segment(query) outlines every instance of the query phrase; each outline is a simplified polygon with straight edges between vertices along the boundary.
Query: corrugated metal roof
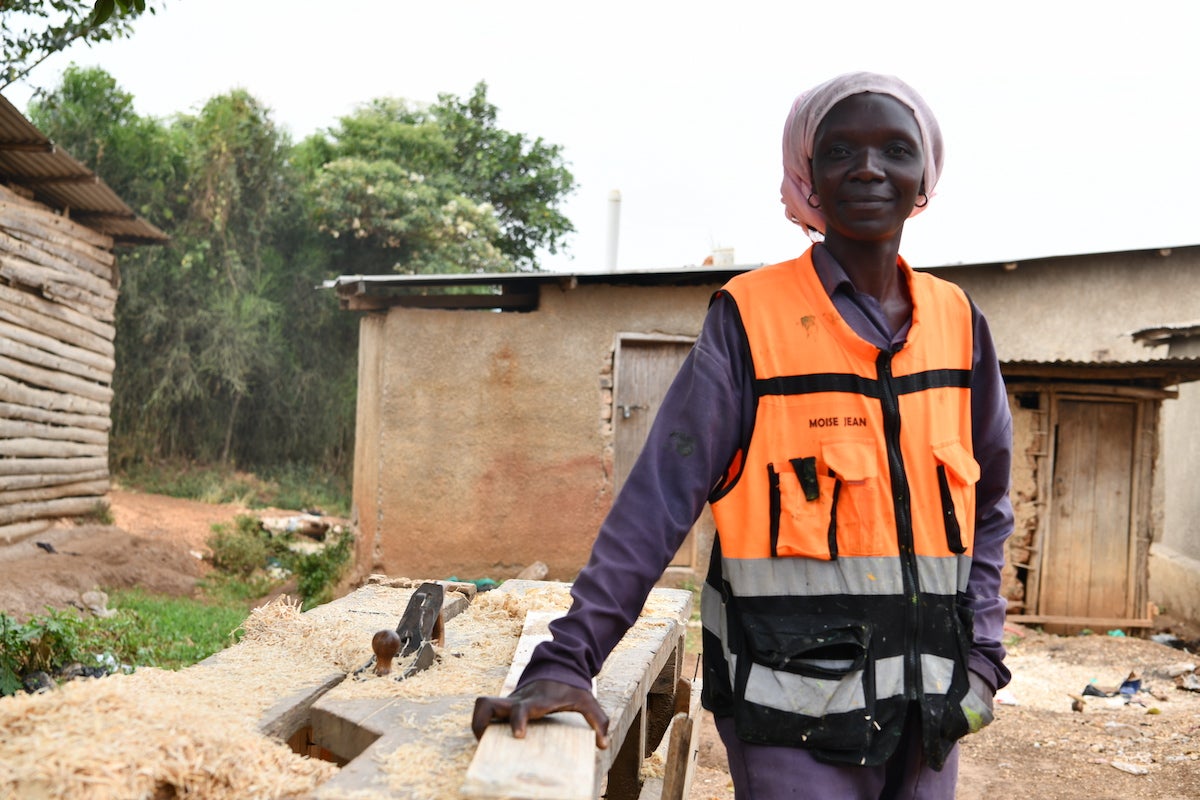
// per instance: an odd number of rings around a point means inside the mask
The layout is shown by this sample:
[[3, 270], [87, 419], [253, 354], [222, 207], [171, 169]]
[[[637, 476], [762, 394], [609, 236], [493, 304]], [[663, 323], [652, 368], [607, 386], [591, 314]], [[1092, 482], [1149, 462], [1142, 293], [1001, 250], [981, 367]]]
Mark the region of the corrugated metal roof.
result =
[[607, 272], [566, 272], [532, 271], [484, 273], [455, 273], [342, 275], [324, 282], [321, 288], [338, 290], [339, 294], [348, 291], [366, 291], [396, 287], [443, 287], [532, 284], [552, 283], [567, 284], [593, 283], [606, 284], [672, 285], [694, 283], [722, 282], [738, 274], [764, 266], [761, 264], [723, 266], [699, 265], [668, 269], [636, 269]]
[[1200, 380], [1200, 357], [1169, 357], [1136, 361], [1088, 361], [1066, 360], [1039, 361], [1025, 360], [1001, 360], [1001, 371], [1006, 379], [1026, 378], [1062, 378], [1085, 381], [1122, 381], [1140, 385], [1165, 387]]
[[1200, 335], [1200, 320], [1182, 323], [1161, 325], [1132, 331], [1129, 335], [1136, 341], [1141, 342], [1147, 346], [1153, 346], [1170, 343], [1177, 340], [1185, 340]]
[[56, 145], [21, 114], [7, 99], [0, 95], [0, 180], [28, 189], [37, 201], [66, 214], [74, 221], [125, 244], [165, 243], [170, 239], [164, 232], [139, 216], [106, 184], [92, 171]]

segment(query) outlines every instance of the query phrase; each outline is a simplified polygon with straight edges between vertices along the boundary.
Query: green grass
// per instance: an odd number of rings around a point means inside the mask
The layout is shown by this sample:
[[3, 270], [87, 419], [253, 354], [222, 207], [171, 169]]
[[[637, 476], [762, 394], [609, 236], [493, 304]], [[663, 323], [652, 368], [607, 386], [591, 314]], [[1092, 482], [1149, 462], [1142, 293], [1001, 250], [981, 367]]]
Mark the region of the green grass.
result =
[[139, 590], [123, 590], [110, 593], [109, 606], [118, 613], [105, 619], [80, 614], [74, 610], [53, 610], [20, 624], [0, 611], [0, 694], [13, 694], [21, 689], [21, 678], [34, 670], [53, 674], [76, 662], [90, 668], [106, 664], [109, 670], [120, 664], [129, 667], [155, 667], [172, 670], [191, 665], [235, 643], [248, 608], [244, 600], [200, 600], [152, 595]]
[[204, 601], [147, 594], [140, 590], [125, 590], [112, 593], [109, 605], [118, 610], [118, 615], [108, 620], [96, 620], [100, 623], [117, 622], [109, 632], [115, 636], [113, 653], [121, 663], [177, 669], [197, 662], [235, 643], [239, 635], [238, 630], [249, 612], [244, 600]]
[[122, 486], [144, 492], [215, 503], [238, 503], [250, 508], [271, 507], [294, 510], [316, 509], [327, 515], [345, 517], [349, 515], [350, 501], [350, 479], [314, 467], [294, 465], [263, 470], [258, 473], [251, 473], [220, 466], [194, 464], [182, 462], [161, 462], [157, 463], [142, 463], [124, 470], [117, 476]]

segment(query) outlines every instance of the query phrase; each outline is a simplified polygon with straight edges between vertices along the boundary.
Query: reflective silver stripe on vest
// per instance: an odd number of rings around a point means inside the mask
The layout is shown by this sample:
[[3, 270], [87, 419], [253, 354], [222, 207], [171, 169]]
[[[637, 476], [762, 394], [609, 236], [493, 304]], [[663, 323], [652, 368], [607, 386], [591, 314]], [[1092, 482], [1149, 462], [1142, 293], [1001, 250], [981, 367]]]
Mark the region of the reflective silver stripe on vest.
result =
[[884, 699], [904, 695], [904, 656], [895, 656], [876, 660], [876, 699]]
[[725, 577], [734, 588], [735, 594], [759, 596], [894, 595], [903, 594], [903, 584], [899, 559], [892, 557], [846, 557], [831, 561], [803, 558], [781, 558], [737, 559], [723, 557], [722, 570]]
[[863, 672], [859, 670], [849, 673], [840, 679], [818, 678], [772, 670], [759, 664], [752, 664], [745, 693], [746, 700], [767, 707], [817, 717], [866, 708], [863, 686]]
[[[786, 672], [775, 671], [755, 663], [750, 670], [745, 696], [748, 701], [782, 711], [816, 717], [866, 709], [862, 670], [851, 672], [839, 679], [813, 677]], [[903, 695], [904, 668], [902, 656], [880, 659], [876, 664], [876, 697], [881, 699]]]
[[730, 676], [734, 675], [736, 670], [736, 658], [729, 649], [728, 642], [727, 609], [719, 592], [706, 583], [702, 588], [701, 599], [701, 615], [702, 627], [711, 634], [717, 636], [722, 646], [722, 655], [728, 666]]
[[921, 591], [927, 594], [952, 596], [958, 592], [966, 592], [972, 560], [968, 555], [953, 555], [944, 557], [928, 556], [917, 556], [916, 559]]
[[[725, 577], [735, 589], [735, 594], [794, 597], [840, 595], [879, 596], [904, 594], [899, 558], [884, 557], [841, 557], [833, 561], [804, 558], [723, 559], [722, 568]], [[946, 557], [920, 556], [916, 558], [921, 591], [928, 594], [952, 596], [966, 589], [971, 560], [968, 555]]]
[[921, 656], [921, 661], [924, 693], [932, 695], [944, 695], [949, 691], [955, 668], [955, 662], [950, 659], [929, 654], [924, 652]]
[[702, 587], [701, 598], [701, 614], [703, 627], [719, 637], [724, 642], [726, 638], [725, 606], [719, 592], [706, 582]]

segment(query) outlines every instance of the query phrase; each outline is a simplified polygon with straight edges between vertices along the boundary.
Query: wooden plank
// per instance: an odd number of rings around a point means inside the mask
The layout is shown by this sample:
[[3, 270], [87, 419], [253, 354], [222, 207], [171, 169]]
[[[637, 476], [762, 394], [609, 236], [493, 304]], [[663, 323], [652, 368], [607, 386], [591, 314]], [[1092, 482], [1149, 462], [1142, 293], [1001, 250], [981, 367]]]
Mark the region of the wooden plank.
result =
[[72, 252], [83, 259], [103, 267], [111, 268], [116, 263], [116, 256], [109, 250], [95, 246], [47, 225], [32, 215], [7, 214], [0, 210], [0, 226], [7, 230], [12, 236], [20, 236]]
[[7, 506], [0, 506], [0, 525], [39, 519], [48, 519], [58, 517], [83, 516], [94, 511], [97, 505], [103, 502], [103, 496], [75, 497], [15, 504]]
[[664, 764], [662, 777], [653, 776], [646, 780], [637, 800], [683, 800], [689, 795], [700, 744], [701, 714], [701, 681], [697, 680], [694, 687], [688, 679], [680, 679], [676, 695], [680, 701], [664, 738], [655, 751], [654, 756]]
[[2, 407], [9, 404], [0, 404], [0, 439], [31, 438], [108, 445], [108, 436], [106, 431], [65, 425], [44, 424], [6, 416]]
[[99, 296], [116, 301], [117, 291], [112, 284], [110, 269], [106, 271], [103, 277], [80, 265], [83, 260], [72, 254], [68, 257], [61, 257], [47, 248], [38, 246], [14, 237], [0, 230], [0, 252], [4, 252], [51, 271], [58, 276], [61, 281], [87, 290]]
[[41, 388], [79, 396], [86, 399], [107, 404], [112, 400], [113, 392], [110, 387], [62, 373], [54, 370], [37, 367], [0, 355], [0, 374]]
[[101, 282], [93, 276], [87, 276], [90, 280], [84, 281], [81, 277], [84, 273], [78, 272], [72, 274], [34, 263], [20, 257], [0, 251], [0, 274], [17, 284], [41, 290], [45, 294], [54, 293], [101, 309], [115, 306], [117, 291], [110, 286], [96, 286]]
[[1102, 396], [1157, 400], [1178, 398], [1178, 390], [1092, 383], [1066, 384], [1051, 384], [1044, 382], [1005, 382], [1006, 389], [1009, 394], [1036, 393], [1040, 394], [1053, 391], [1057, 394], [1076, 398]]
[[107, 417], [48, 410], [0, 400], [0, 418], [12, 421], [26, 421], [32, 424], [43, 424], [56, 427], [84, 429], [95, 433], [106, 434], [111, 428], [111, 419]]
[[34, 474], [68, 474], [107, 468], [107, 457], [89, 457], [87, 458], [7, 458], [0, 459], [0, 476], [20, 476]]
[[110, 486], [109, 480], [105, 478], [99, 480], [69, 483], [45, 487], [16, 490], [9, 490], [6, 481], [5, 491], [0, 491], [0, 506], [39, 501], [82, 496], [94, 498], [100, 496], [106, 495]]
[[[79, 356], [78, 360], [112, 371], [115, 364], [113, 343], [96, 334], [52, 316], [42, 314], [39, 309], [30, 308], [31, 303], [12, 303], [8, 297], [0, 296], [0, 320], [35, 334], [44, 336], [81, 352], [90, 354], [90, 358]], [[1, 296], [7, 287], [0, 287]], [[37, 346], [35, 340], [28, 342]]]
[[78, 483], [96, 480], [109, 480], [109, 472], [107, 467], [83, 470], [73, 473], [38, 473], [18, 475], [5, 475], [3, 482], [6, 491], [13, 491], [56, 486], [64, 484]]
[[6, 339], [6, 354], [12, 358], [33, 366], [71, 375], [87, 381], [105, 385], [112, 381], [112, 369], [107, 369], [89, 364], [93, 357], [83, 351], [83, 360], [76, 359], [82, 352], [30, 331], [4, 322], [0, 322], [0, 340]]
[[91, 247], [50, 230], [36, 230], [37, 226], [14, 220], [2, 220], [0, 225], [12, 237], [75, 264], [80, 268], [111, 283], [116, 274], [116, 256], [110, 252]]
[[[619, 492], [645, 444], [652, 424], [670, 385], [693, 346], [693, 342], [674, 336], [655, 338], [644, 335], [630, 336], [619, 333], [614, 355], [614, 378], [612, 420], [614, 449], [613, 487], [614, 495]], [[698, 564], [697, 533], [694, 525], [667, 566], [693, 568]]]
[[549, 628], [550, 623], [565, 615], [563, 611], [531, 611], [527, 612], [521, 635], [509, 670], [501, 690], [501, 696], [506, 696], [515, 690], [518, 682], [534, 651], [538, 645], [552, 638]]
[[[40, 329], [30, 326], [28, 321], [18, 322], [4, 319], [8, 316], [17, 316], [5, 313], [5, 308], [0, 308], [0, 336], [47, 354], [63, 364], [62, 368], [70, 370], [70, 365], [78, 363], [89, 371], [75, 371], [75, 374], [106, 382], [110, 379], [115, 366], [115, 359], [69, 343], [59, 334], [59, 329], [67, 327], [61, 324], [47, 326]], [[47, 318], [42, 318], [38, 321], [52, 322]], [[46, 359], [45, 355], [38, 358]]]
[[1149, 615], [1142, 619], [1134, 619], [1118, 617], [1095, 617], [1068, 615], [1038, 614], [1015, 614], [1006, 616], [1006, 621], [1026, 625], [1060, 625], [1087, 628], [1094, 630], [1124, 628], [1150, 628], [1155, 626], [1155, 622]]
[[29, 458], [65, 458], [88, 457], [107, 457], [108, 448], [106, 444], [92, 444], [64, 441], [29, 438], [16, 438], [14, 439], [0, 439], [0, 458], [24, 457]]
[[[466, 797], [485, 798], [511, 798], [515, 800], [592, 800], [595, 782], [595, 734], [581, 715], [571, 712], [555, 714], [528, 726], [525, 739], [515, 739], [508, 724], [493, 724], [485, 732], [467, 770], [462, 792]], [[501, 692], [503, 696], [511, 693], [537, 645], [549, 639], [549, 623], [563, 612], [529, 612], [508, 674]]]
[[[599, 797], [603, 778], [616, 766], [617, 756], [629, 738], [639, 748], [643, 746], [644, 736], [642, 723], [647, 695], [682, 641], [682, 633], [691, 609], [692, 593], [681, 590], [658, 589], [654, 591], [639, 619], [609, 656], [596, 680], [596, 696], [610, 720], [609, 729], [610, 747], [605, 750], [594, 749], [594, 734], [580, 715], [568, 714], [562, 724], [575, 724], [575, 735], [580, 752], [590, 752], [594, 764], [591, 791], [580, 796]], [[538, 727], [547, 727], [540, 721], [528, 727], [526, 739], [516, 745], [516, 755], [507, 750], [493, 757], [503, 770], [511, 772], [514, 767], [502, 765], [503, 758], [536, 762], [535, 769], [554, 771], [542, 759], [562, 769], [559, 753], [542, 745], [537, 748], [520, 747], [520, 743], [528, 743]], [[566, 797], [555, 793], [531, 795], [525, 790], [531, 788], [518, 782], [516, 786], [488, 785], [484, 790], [509, 794], [471, 794], [464, 784], [464, 795], [475, 797]], [[506, 738], [506, 744], [513, 744], [510, 729], [504, 725], [491, 725], [479, 746], [495, 733]], [[538, 582], [508, 581], [498, 590], [520, 592], [525, 586], [536, 587]], [[476, 769], [481, 781], [487, 781], [489, 768]]]
[[0, 374], [0, 402], [35, 408], [82, 417], [105, 420], [110, 420], [110, 405], [106, 402], [98, 402], [67, 393], [31, 387]]
[[53, 522], [46, 520], [39, 519], [0, 526], [0, 544], [11, 544], [47, 530], [52, 527]]
[[78, 240], [103, 250], [111, 250], [113, 246], [112, 238], [78, 223], [53, 211], [40, 203], [20, 202], [18, 198], [10, 198], [0, 203], [0, 213], [4, 218], [15, 217], [30, 220], [50, 231], [60, 231], [64, 237]]
[[1135, 500], [1133, 524], [1135, 532], [1131, 565], [1133, 571], [1131, 601], [1127, 615], [1132, 616], [1138, 608], [1147, 606], [1149, 602], [1149, 555], [1154, 529], [1154, 510], [1153, 497], [1155, 452], [1160, 430], [1160, 413], [1161, 403], [1153, 401], [1140, 402], [1139, 418], [1136, 424], [1137, 442], [1134, 472], [1135, 478], [1132, 493]]
[[0, 283], [0, 302], [14, 309], [23, 309], [36, 314], [48, 317], [78, 330], [59, 331], [58, 335], [64, 340], [110, 357], [114, 356], [115, 325], [101, 321], [90, 315], [81, 313], [43, 298], [37, 295]]
[[1094, 458], [1096, 476], [1094, 493], [1095, 523], [1093, 527], [1092, 556], [1096, 561], [1092, 569], [1092, 578], [1086, 590], [1086, 617], [1127, 617], [1131, 612], [1130, 544], [1134, 534], [1131, 524], [1133, 504], [1132, 498], [1134, 442], [1136, 405], [1128, 402], [1089, 403], [1092, 408], [1090, 416], [1096, 426], [1098, 445]]

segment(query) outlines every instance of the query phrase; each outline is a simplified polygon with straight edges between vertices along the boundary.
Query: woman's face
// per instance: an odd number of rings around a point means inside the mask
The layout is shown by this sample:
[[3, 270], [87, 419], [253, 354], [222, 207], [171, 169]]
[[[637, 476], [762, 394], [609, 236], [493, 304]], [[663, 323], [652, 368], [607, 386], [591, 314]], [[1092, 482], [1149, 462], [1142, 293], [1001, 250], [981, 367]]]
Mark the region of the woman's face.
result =
[[839, 236], [854, 240], [881, 241], [898, 235], [913, 209], [921, 190], [924, 168], [920, 131], [912, 111], [897, 99], [883, 94], [861, 93], [844, 99], [833, 106], [818, 126], [814, 142], [812, 165], [813, 188], [820, 200], [820, 208], [826, 219], [826, 237]]

